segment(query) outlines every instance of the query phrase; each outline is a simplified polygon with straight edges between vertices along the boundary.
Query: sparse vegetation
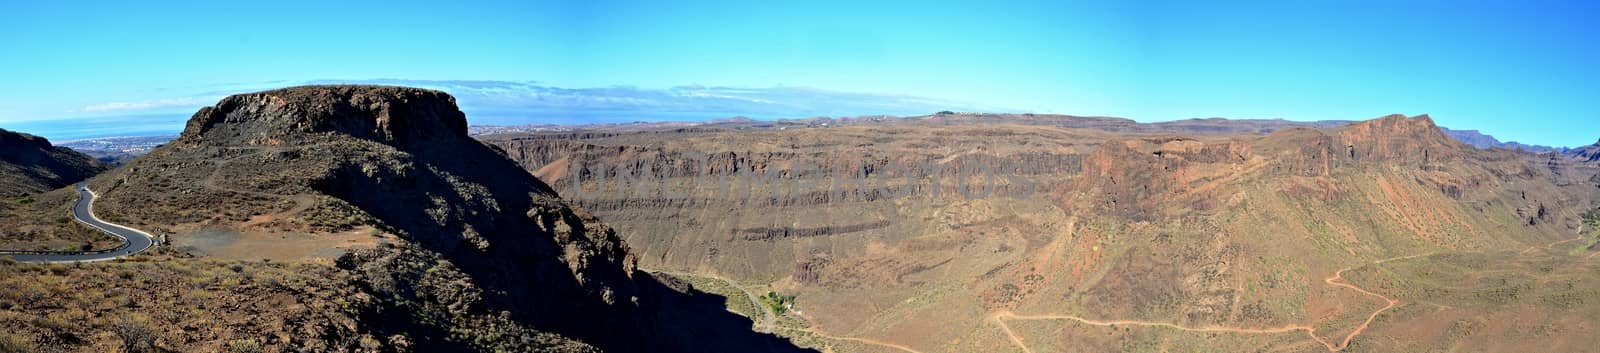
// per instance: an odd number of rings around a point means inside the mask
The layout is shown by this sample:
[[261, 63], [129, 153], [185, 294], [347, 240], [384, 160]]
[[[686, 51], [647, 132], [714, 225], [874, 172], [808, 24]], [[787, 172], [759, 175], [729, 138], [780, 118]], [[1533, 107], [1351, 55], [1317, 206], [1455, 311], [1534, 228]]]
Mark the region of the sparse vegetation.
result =
[[[200, 344], [226, 348], [249, 346], [238, 341], [266, 335], [297, 333], [309, 326], [337, 328], [333, 320], [350, 320], [371, 304], [348, 285], [349, 278], [327, 265], [247, 262], [227, 262], [177, 257], [162, 253], [156, 262], [112, 262], [80, 265], [0, 263], [0, 301], [0, 331], [8, 332], [10, 339], [38, 351], [74, 351], [97, 345], [120, 347], [127, 352], [156, 351], [195, 351], [197, 346], [156, 346], [156, 342]], [[304, 348], [314, 351], [331, 351], [345, 334], [334, 328], [327, 337], [310, 337], [297, 343], [283, 342], [268, 345], [256, 340], [258, 351], [291, 351]], [[182, 324], [188, 329], [172, 331], [163, 327]], [[334, 305], [334, 299], [346, 300], [346, 305]], [[224, 285], [232, 278], [238, 285]], [[223, 312], [224, 307], [237, 308]]]
[[120, 244], [120, 240], [73, 221], [67, 215], [65, 211], [76, 198], [76, 193], [69, 189], [60, 189], [44, 193], [26, 196], [23, 200], [32, 200], [25, 203], [19, 202], [0, 203], [0, 224], [5, 224], [0, 230], [0, 250], [78, 250], [85, 244], [89, 244], [91, 248], [110, 248]]

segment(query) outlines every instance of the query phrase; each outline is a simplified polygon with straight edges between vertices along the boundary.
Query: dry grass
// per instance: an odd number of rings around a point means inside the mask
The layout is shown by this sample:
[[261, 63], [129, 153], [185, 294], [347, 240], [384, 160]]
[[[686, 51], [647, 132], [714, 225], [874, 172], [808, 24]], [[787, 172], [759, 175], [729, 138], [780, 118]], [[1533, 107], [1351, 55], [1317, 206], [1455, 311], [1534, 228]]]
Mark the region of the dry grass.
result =
[[6, 226], [0, 228], [0, 249], [9, 250], [70, 250], [105, 249], [115, 247], [121, 244], [120, 240], [71, 220], [68, 213], [70, 206], [76, 199], [76, 193], [70, 189], [61, 189], [16, 200], [8, 200], [0, 201], [0, 218]]
[[330, 266], [311, 263], [224, 262], [163, 256], [154, 262], [133, 261], [86, 264], [0, 264], [0, 287], [16, 289], [0, 292], [0, 328], [11, 334], [0, 339], [0, 352], [6, 347], [36, 347], [43, 350], [93, 351], [214, 351], [227, 347], [246, 347], [245, 341], [255, 343], [255, 351], [279, 351], [293, 349], [340, 350], [341, 340], [356, 336], [354, 321], [368, 297], [347, 286], [348, 277]]

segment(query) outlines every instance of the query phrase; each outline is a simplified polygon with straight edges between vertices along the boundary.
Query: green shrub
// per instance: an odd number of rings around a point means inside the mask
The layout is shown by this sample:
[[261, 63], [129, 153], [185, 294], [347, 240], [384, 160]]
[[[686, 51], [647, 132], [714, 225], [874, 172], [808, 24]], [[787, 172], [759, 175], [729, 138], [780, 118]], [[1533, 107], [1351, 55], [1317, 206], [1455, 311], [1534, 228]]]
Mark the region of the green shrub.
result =
[[36, 202], [36, 200], [30, 196], [26, 196], [17, 200], [17, 203], [20, 204], [25, 205], [30, 204]]

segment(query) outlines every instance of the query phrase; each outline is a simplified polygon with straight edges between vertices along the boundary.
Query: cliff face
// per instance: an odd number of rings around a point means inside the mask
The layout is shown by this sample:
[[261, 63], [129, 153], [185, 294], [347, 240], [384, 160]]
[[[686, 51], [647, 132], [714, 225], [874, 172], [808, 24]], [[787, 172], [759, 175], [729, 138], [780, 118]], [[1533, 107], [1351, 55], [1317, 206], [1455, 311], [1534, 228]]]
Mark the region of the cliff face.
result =
[[1352, 124], [1339, 129], [1337, 136], [1346, 148], [1346, 153], [1356, 160], [1367, 159], [1402, 159], [1427, 161], [1431, 159], [1446, 159], [1457, 158], [1464, 153], [1466, 145], [1448, 136], [1426, 115], [1412, 117], [1397, 114]]
[[[786, 350], [782, 342], [754, 333], [724, 311], [705, 311], [697, 292], [675, 290], [638, 271], [627, 246], [610, 227], [561, 200], [551, 189], [494, 148], [467, 137], [465, 117], [448, 94], [432, 90], [375, 86], [308, 86], [232, 96], [196, 113], [176, 142], [157, 150], [103, 182], [107, 204], [125, 205], [109, 212], [143, 224], [174, 224], [207, 219], [221, 207], [232, 207], [247, 214], [270, 214], [274, 206], [260, 198], [313, 199], [311, 210], [329, 210], [344, 219], [396, 233], [406, 242], [400, 246], [353, 253], [340, 260], [340, 267], [362, 274], [372, 289], [401, 300], [426, 303], [444, 318], [505, 312], [514, 323], [576, 339], [608, 351]], [[476, 349], [499, 349], [507, 341], [488, 340]], [[723, 337], [721, 342], [700, 341], [697, 337]], [[300, 218], [290, 218], [280, 226], [293, 227]], [[436, 273], [457, 273], [440, 279]]]
[[10, 198], [42, 192], [63, 187], [91, 177], [107, 169], [107, 167], [87, 156], [67, 148], [54, 146], [45, 138], [0, 129], [0, 197]]

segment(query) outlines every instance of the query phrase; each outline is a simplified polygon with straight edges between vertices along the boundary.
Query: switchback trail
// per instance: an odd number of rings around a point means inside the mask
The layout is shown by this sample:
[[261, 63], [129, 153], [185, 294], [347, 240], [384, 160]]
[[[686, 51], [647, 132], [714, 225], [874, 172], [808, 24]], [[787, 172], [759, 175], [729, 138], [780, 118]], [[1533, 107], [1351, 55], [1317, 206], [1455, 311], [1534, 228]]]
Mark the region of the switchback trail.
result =
[[1351, 340], [1365, 331], [1376, 318], [1380, 314], [1391, 309], [1400, 303], [1398, 299], [1375, 293], [1343, 281], [1342, 274], [1350, 270], [1395, 261], [1431, 255], [1435, 253], [1424, 253], [1383, 259], [1362, 265], [1344, 268], [1323, 280], [1326, 284], [1350, 289], [1363, 294], [1381, 299], [1385, 302], [1385, 306], [1371, 313], [1366, 320], [1336, 344], [1315, 334], [1315, 328], [1310, 325], [1289, 325], [1271, 328], [1245, 328], [1210, 326], [1200, 327], [1192, 327], [1173, 323], [1131, 320], [1097, 320], [1071, 315], [1058, 314], [1026, 315], [1015, 314], [1009, 311], [997, 311], [990, 316], [1000, 327], [1012, 342], [1027, 353], [1034, 353], [1026, 345], [1021, 336], [1014, 333], [1006, 323], [1006, 319], [1027, 320], [1069, 320], [1092, 326], [1111, 326], [1115, 325], [1134, 326], [1161, 327], [1191, 332], [1216, 332], [1254, 334], [1270, 334], [1294, 332], [1303, 332], [1313, 340], [1321, 344], [1331, 352], [1341, 351], [1349, 346]]

